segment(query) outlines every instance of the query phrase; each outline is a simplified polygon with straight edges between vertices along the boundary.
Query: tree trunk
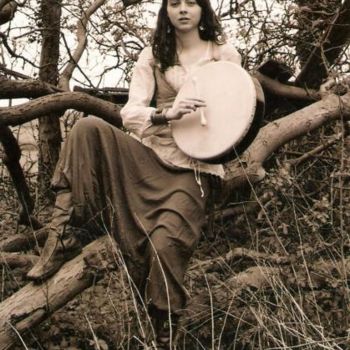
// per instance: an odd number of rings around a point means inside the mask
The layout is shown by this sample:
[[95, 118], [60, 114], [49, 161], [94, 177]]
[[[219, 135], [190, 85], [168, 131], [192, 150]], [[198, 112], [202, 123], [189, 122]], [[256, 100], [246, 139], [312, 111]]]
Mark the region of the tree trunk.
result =
[[[40, 15], [43, 24], [41, 57], [39, 79], [43, 81], [57, 86], [58, 78], [58, 68], [60, 36], [61, 0], [42, 0], [41, 5], [41, 11]], [[51, 178], [59, 156], [61, 141], [61, 135], [59, 119], [56, 114], [49, 114], [39, 118], [39, 188], [42, 195], [53, 200], [53, 198], [49, 191]]]

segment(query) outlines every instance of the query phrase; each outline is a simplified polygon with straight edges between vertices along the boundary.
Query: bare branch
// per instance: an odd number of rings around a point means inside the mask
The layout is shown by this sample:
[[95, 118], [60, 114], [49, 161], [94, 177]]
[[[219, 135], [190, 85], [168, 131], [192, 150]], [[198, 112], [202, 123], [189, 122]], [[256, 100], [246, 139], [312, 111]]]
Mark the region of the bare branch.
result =
[[77, 65], [83, 53], [87, 43], [87, 27], [89, 18], [105, 3], [105, 0], [96, 0], [87, 10], [84, 14], [82, 18], [79, 20], [77, 28], [77, 36], [78, 44], [76, 48], [74, 53], [72, 54], [70, 62], [67, 65], [60, 78], [59, 82], [59, 86], [63, 88], [64, 90], [69, 91], [69, 80], [71, 79], [73, 72]]
[[38, 68], [39, 68], [37, 65], [23, 56], [16, 54], [9, 45], [7, 41], [7, 38], [5, 34], [1, 32], [0, 33], [0, 38], [1, 38], [4, 45], [7, 50], [12, 57], [19, 58], [33, 66], [33, 67]]
[[30, 76], [22, 74], [22, 73], [14, 71], [5, 67], [5, 65], [0, 64], [0, 71], [4, 72], [5, 75], [9, 75], [15, 77], [15, 78], [26, 79], [33, 79]]
[[62, 92], [62, 90], [53, 85], [44, 82], [39, 80], [20, 80], [0, 79], [0, 99], [26, 98], [35, 98], [53, 93]]
[[330, 147], [340, 140], [341, 140], [342, 136], [342, 133], [338, 133], [337, 135], [333, 137], [328, 141], [327, 142], [320, 145], [308, 152], [297, 158], [289, 160], [287, 161], [288, 166], [297, 166], [303, 162], [304, 162], [317, 154]]
[[83, 93], [75, 92], [63, 92], [38, 98], [32, 101], [12, 107], [0, 108], [0, 126], [7, 125], [18, 125], [40, 117], [49, 113], [62, 113], [68, 109], [75, 109], [89, 114], [93, 114], [104, 119], [119, 128], [122, 124], [119, 112], [119, 107], [113, 103], [96, 98]]

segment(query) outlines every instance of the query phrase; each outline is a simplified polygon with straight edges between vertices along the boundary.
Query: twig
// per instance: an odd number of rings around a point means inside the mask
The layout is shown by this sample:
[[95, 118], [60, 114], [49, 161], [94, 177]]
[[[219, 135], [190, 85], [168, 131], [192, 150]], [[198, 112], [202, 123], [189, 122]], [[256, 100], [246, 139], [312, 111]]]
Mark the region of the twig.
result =
[[333, 145], [337, 142], [342, 138], [342, 133], [338, 133], [337, 135], [327, 142], [319, 146], [308, 152], [297, 158], [289, 160], [286, 163], [291, 166], [297, 166], [309, 159], [317, 154]]
[[1, 32], [0, 33], [0, 38], [1, 38], [4, 45], [7, 50], [12, 57], [19, 58], [23, 60], [31, 65], [36, 68], [41, 68], [26, 58], [22, 56], [15, 53], [9, 45], [7, 41], [7, 38], [5, 34]]

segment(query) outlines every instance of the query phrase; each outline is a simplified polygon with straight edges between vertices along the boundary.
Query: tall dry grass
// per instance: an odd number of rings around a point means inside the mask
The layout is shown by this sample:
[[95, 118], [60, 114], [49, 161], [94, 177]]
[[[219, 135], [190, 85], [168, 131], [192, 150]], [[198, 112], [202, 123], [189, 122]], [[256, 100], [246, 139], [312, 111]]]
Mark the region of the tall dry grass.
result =
[[[325, 128], [285, 147], [266, 164], [269, 173], [263, 183], [237, 191], [230, 199], [228, 207], [242, 206], [246, 208], [241, 215], [219, 219], [212, 224], [211, 230], [206, 229], [186, 275], [186, 287], [189, 297], [188, 309], [184, 313], [174, 348], [179, 349], [270, 350], [285, 349], [350, 349], [349, 298], [350, 241], [349, 236], [350, 198], [349, 169], [349, 146], [347, 138], [341, 138], [338, 142], [298, 163], [290, 164], [289, 160], [303, 156], [341, 131], [341, 124]], [[155, 334], [144, 304], [141, 303], [120, 252], [116, 250], [115, 255], [119, 266], [118, 270], [107, 273], [104, 279], [83, 293], [42, 325], [25, 336], [19, 336], [18, 349], [139, 349], [155, 349]], [[16, 196], [3, 164], [0, 168], [0, 195], [1, 213], [0, 226], [2, 238], [10, 231], [17, 232], [16, 215], [17, 207]], [[19, 272], [8, 270], [5, 265], [2, 269], [1, 295], [3, 299], [26, 283]], [[38, 202], [37, 212], [45, 220], [49, 220], [49, 210], [45, 211]], [[35, 181], [28, 172], [29, 182], [33, 196], [37, 196]], [[249, 211], [249, 205], [258, 203], [256, 211]], [[245, 248], [245, 254], [237, 254], [236, 248]]]

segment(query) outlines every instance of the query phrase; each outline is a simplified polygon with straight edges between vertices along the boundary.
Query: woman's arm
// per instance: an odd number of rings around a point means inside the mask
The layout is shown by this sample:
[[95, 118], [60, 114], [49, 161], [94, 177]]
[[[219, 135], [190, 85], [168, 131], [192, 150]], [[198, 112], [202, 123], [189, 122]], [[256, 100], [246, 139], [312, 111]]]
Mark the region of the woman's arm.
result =
[[151, 47], [147, 47], [142, 50], [139, 56], [138, 60], [133, 70], [131, 82], [129, 88], [129, 98], [127, 103], [121, 110], [121, 116], [125, 127], [130, 131], [137, 135], [141, 139], [152, 134], [158, 129], [165, 128], [161, 125], [152, 125], [151, 118], [155, 111], [155, 107], [150, 107], [150, 103], [154, 95], [156, 85], [153, 70], [154, 60]]

